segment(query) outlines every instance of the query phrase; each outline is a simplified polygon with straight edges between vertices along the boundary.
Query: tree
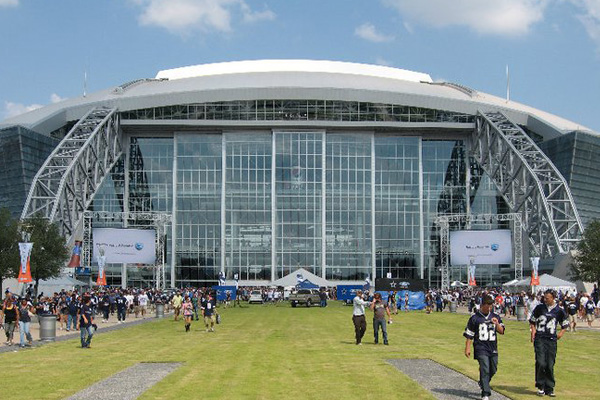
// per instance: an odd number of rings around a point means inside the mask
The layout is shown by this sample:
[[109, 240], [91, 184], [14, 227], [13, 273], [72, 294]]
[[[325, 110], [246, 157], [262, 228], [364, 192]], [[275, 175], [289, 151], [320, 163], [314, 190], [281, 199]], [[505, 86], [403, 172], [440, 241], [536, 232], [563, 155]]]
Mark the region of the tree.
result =
[[58, 227], [39, 215], [33, 217], [22, 222], [22, 230], [31, 234], [30, 241], [34, 243], [30, 259], [31, 272], [34, 283], [34, 288], [36, 296], [40, 280], [52, 278], [59, 276], [61, 270], [69, 257], [69, 249], [67, 248], [65, 238], [60, 235]]
[[18, 243], [20, 239], [18, 231], [18, 221], [12, 217], [10, 211], [6, 208], [2, 208], [0, 211], [0, 297], [2, 297], [3, 290], [2, 286], [2, 282], [4, 279], [14, 277], [19, 268], [19, 256]]
[[600, 284], [600, 220], [594, 220], [588, 224], [582, 236], [582, 240], [578, 244], [576, 254], [574, 258], [575, 263], [571, 266], [576, 278], [586, 282], [595, 282]]

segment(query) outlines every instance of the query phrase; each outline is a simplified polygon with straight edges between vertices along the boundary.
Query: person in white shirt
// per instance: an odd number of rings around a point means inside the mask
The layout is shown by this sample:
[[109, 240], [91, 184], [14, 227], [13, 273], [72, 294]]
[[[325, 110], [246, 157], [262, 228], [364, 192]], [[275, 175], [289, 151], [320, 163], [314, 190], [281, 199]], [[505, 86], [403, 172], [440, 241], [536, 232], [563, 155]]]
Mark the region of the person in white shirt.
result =
[[142, 292], [138, 297], [140, 309], [142, 316], [142, 318], [145, 318], [146, 310], [147, 312], [147, 307], [149, 300], [148, 296], [147, 295], [143, 290]]
[[365, 306], [369, 306], [371, 304], [364, 300], [362, 296], [363, 292], [360, 290], [358, 290], [356, 295], [353, 300], [353, 317], [352, 317], [355, 330], [356, 345], [362, 345], [361, 341], [366, 331], [367, 327], [366, 319], [365, 314]]

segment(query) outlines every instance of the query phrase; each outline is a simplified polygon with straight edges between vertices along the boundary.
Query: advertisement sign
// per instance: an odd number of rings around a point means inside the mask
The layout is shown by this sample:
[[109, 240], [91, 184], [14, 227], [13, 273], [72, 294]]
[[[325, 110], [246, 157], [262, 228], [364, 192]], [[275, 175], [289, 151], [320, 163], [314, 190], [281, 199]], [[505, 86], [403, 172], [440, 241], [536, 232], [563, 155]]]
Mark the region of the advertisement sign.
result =
[[81, 249], [82, 241], [75, 240], [74, 247], [72, 253], [72, 255], [70, 261], [67, 266], [67, 268], [78, 268], [80, 267], [81, 259]]
[[156, 260], [156, 251], [155, 247], [156, 233], [154, 229], [126, 229], [104, 228], [93, 228], [93, 262], [98, 262], [100, 248], [104, 251], [105, 263], [112, 263], [149, 264], [155, 264]]
[[[512, 235], [510, 230], [483, 230], [479, 231], [450, 231], [450, 250], [451, 258], [450, 262], [452, 266], [466, 265], [512, 264]], [[470, 258], [475, 261], [471, 263]]]
[[407, 290], [411, 292], [417, 292], [425, 290], [425, 281], [420, 279], [410, 279], [396, 278], [392, 279], [382, 278], [377, 278], [375, 281], [375, 291], [394, 291]]
[[18, 280], [19, 283], [28, 283], [33, 281], [31, 274], [30, 259], [31, 251], [32, 253], [33, 243], [25, 242], [27, 243], [19, 243], [20, 259], [21, 262], [19, 271]]
[[539, 265], [540, 257], [531, 257], [530, 259], [532, 267], [531, 286], [537, 286], [540, 284], [539, 275]]

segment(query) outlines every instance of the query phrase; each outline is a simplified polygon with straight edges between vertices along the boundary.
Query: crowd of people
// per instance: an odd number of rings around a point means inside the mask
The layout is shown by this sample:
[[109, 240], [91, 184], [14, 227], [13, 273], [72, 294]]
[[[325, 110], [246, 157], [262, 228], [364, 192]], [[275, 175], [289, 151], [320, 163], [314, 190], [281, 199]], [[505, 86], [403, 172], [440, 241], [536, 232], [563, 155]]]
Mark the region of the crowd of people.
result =
[[[600, 317], [600, 292], [596, 287], [591, 294], [548, 290], [535, 293], [513, 293], [497, 288], [478, 289], [470, 288], [458, 288], [450, 290], [431, 289], [425, 292], [425, 313], [443, 312], [456, 306], [465, 308], [471, 314], [463, 335], [466, 339], [465, 354], [468, 358], [472, 354], [479, 363], [482, 400], [487, 400], [491, 393], [490, 382], [498, 368], [497, 334], [505, 334], [505, 328], [502, 318], [516, 317], [522, 307], [522, 316], [528, 320], [535, 353], [535, 380], [539, 395], [554, 396], [554, 368], [558, 342], [566, 330], [576, 332], [577, 324], [586, 322], [590, 328], [594, 319]], [[174, 290], [102, 288], [83, 292], [63, 290], [50, 296], [42, 294], [34, 297], [29, 289], [20, 297], [7, 290], [2, 304], [1, 315], [7, 345], [14, 345], [14, 333], [17, 328], [20, 334], [19, 347], [32, 346], [30, 327], [33, 316], [55, 316], [62, 331], [80, 330], [81, 348], [90, 348], [92, 338], [98, 326], [94, 323], [97, 315], [103, 324], [116, 314], [118, 323], [123, 323], [128, 318], [145, 318], [159, 306], [165, 307], [167, 312], [173, 311], [173, 320], [183, 319], [185, 332], [190, 332], [193, 321], [203, 320], [205, 332], [213, 332], [220, 319], [216, 294], [211, 288], [188, 288]], [[393, 323], [392, 315], [397, 315], [399, 310], [411, 310], [409, 292], [388, 292], [386, 301], [379, 292], [358, 291], [353, 300], [353, 321], [356, 345], [361, 345], [367, 329], [365, 309], [373, 311], [373, 325], [374, 343], [378, 344], [381, 331], [384, 346], [390, 344], [386, 325]], [[264, 303], [279, 303], [287, 297], [283, 288], [262, 288], [240, 287], [233, 291], [227, 291], [219, 306], [235, 307], [248, 300], [251, 292], [259, 290]], [[327, 305], [327, 299], [335, 299], [336, 292], [335, 288], [320, 290], [322, 308]]]

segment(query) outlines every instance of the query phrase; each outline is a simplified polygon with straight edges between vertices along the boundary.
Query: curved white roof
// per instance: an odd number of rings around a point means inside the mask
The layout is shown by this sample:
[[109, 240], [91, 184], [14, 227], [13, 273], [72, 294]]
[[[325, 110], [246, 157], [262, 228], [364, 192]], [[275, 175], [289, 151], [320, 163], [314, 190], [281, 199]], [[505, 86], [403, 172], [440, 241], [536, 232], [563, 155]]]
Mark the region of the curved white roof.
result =
[[357, 75], [417, 82], [432, 82], [431, 77], [427, 74], [383, 66], [334, 61], [314, 60], [251, 60], [197, 65], [159, 71], [155, 79], [167, 79], [172, 80], [208, 76], [238, 74], [290, 72], [331, 73], [349, 75]]
[[[143, 79], [81, 97], [66, 100], [2, 121], [0, 127], [20, 125], [42, 133], [48, 133], [62, 126], [67, 122], [80, 119], [91, 108], [97, 106], [116, 107], [121, 111], [185, 104], [245, 100], [336, 100], [394, 104], [435, 109], [474, 115], [479, 111], [502, 111], [516, 123], [528, 126], [531, 130], [547, 138], [576, 130], [592, 131], [576, 123], [528, 106], [454, 84], [433, 82], [427, 74], [382, 66], [333, 61], [293, 60], [256, 60], [199, 65], [159, 71], [155, 79]], [[302, 124], [301, 120], [289, 123]]]

